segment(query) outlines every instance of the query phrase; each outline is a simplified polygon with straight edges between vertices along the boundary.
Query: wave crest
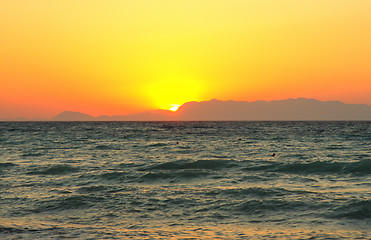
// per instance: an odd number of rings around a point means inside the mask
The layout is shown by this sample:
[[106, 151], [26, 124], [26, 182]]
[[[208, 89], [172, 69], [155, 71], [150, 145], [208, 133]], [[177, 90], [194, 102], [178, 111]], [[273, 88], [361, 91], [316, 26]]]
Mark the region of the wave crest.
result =
[[355, 219], [362, 220], [367, 219], [371, 219], [371, 200], [362, 200], [360, 201], [356, 201], [344, 206], [335, 209], [333, 213], [328, 216], [331, 218], [342, 218]]
[[54, 165], [56, 166], [51, 166], [47, 168], [41, 169], [36, 169], [29, 172], [29, 174], [33, 174], [48, 175], [60, 175], [67, 174], [79, 171], [79, 168], [68, 165]]
[[65, 210], [76, 209], [81, 209], [90, 207], [103, 200], [103, 198], [102, 197], [92, 196], [79, 195], [75, 195], [75, 196], [64, 197], [53, 200], [45, 201], [40, 203], [39, 202], [40, 206], [33, 210], [36, 212], [55, 211]]
[[249, 171], [263, 171], [272, 172], [297, 173], [297, 174], [304, 173], [312, 174], [329, 173], [338, 173], [367, 174], [371, 174], [371, 159], [365, 159], [360, 161], [351, 163], [331, 162], [324, 162], [318, 161], [310, 163], [302, 163], [280, 164], [276, 163], [272, 164], [257, 166], [249, 167], [243, 169]]
[[185, 170], [179, 170], [181, 171], [169, 172], [152, 172], [145, 174], [139, 178], [144, 181], [168, 180], [186, 179], [190, 179], [202, 177], [209, 175], [209, 171], [199, 170], [198, 171], [192, 170], [193, 171]]
[[13, 163], [7, 162], [3, 163], [0, 163], [0, 169], [8, 168], [17, 166], [18, 165]]
[[156, 165], [153, 166], [146, 169], [141, 169], [144, 170], [175, 170], [194, 169], [207, 169], [212, 170], [216, 169], [232, 167], [236, 165], [235, 161], [229, 160], [205, 160], [189, 161], [179, 160], [181, 161], [176, 161], [164, 163]]

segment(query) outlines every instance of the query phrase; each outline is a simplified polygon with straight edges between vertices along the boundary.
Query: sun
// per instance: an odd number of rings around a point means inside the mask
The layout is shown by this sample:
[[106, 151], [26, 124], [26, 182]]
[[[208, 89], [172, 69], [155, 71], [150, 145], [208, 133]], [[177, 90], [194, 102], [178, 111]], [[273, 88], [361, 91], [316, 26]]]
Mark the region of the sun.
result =
[[175, 112], [176, 111], [177, 111], [180, 105], [172, 105], [172, 108], [171, 106], [170, 110]]
[[143, 95], [152, 106], [153, 109], [168, 109], [174, 112], [178, 110], [181, 105], [187, 102], [199, 100], [203, 89], [203, 86], [201, 81], [191, 77], [187, 78], [187, 77], [176, 76], [170, 75], [172, 76], [164, 76], [157, 78], [151, 79], [148, 83], [144, 85], [143, 90]]

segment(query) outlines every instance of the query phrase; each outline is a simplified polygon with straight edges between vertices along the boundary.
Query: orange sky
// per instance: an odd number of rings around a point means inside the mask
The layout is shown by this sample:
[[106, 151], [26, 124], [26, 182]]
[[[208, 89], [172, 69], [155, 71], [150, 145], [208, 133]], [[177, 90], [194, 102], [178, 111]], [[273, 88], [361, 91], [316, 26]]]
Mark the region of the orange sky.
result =
[[96, 116], [101, 115], [127, 114], [153, 109], [167, 109], [188, 101], [200, 101], [213, 99], [228, 100], [275, 100], [300, 97], [315, 98], [321, 100], [338, 100], [348, 103], [362, 103], [371, 105], [371, 1], [367, 0], [266, 0], [262, 1], [238, 0], [104, 0], [12, 0], [0, 2], [0, 118], [13, 118], [21, 116], [29, 118], [49, 118], [65, 110], [78, 111]]

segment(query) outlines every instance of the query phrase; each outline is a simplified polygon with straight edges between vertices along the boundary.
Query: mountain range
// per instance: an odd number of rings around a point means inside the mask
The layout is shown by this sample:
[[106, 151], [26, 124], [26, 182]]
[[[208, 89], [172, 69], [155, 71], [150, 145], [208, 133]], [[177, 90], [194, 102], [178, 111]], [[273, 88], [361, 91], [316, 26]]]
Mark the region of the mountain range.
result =
[[188, 102], [184, 104], [175, 112], [167, 110], [155, 110], [129, 115], [102, 116], [94, 117], [83, 113], [77, 112], [66, 111], [59, 114], [52, 119], [54, 121], [260, 121], [287, 121], [291, 120], [296, 121], [302, 121], [307, 120], [311, 121], [320, 120], [371, 120], [371, 106], [360, 104], [347, 104], [337, 101], [321, 101], [314, 99], [299, 98], [297, 99], [292, 99], [269, 101], [256, 101], [252, 102], [242, 101], [222, 101], [214, 99], [209, 101], [195, 102]]

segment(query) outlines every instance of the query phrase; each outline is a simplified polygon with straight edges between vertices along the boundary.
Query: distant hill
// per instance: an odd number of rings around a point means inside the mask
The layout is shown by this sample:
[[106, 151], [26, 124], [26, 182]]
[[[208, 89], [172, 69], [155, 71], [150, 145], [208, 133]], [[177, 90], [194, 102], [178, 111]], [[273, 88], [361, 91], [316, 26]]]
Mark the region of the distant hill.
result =
[[187, 121], [251, 121], [264, 120], [269, 121], [292, 120], [296, 121], [305, 120], [371, 120], [371, 106], [360, 104], [347, 104], [337, 101], [322, 101], [311, 99], [300, 98], [298, 99], [291, 99], [272, 101], [257, 101], [253, 102], [241, 101], [226, 101], [214, 100], [199, 102], [188, 102], [184, 104], [175, 112], [164, 110], [155, 110], [129, 115], [104, 116], [94, 117], [83, 113], [66, 111], [53, 118], [54, 121], [170, 121], [174, 120]]
[[56, 116], [51, 120], [56, 121], [94, 121], [96, 120], [95, 117], [91, 116], [90, 115], [78, 112], [66, 111], [64, 111]]
[[175, 119], [175, 115], [174, 112], [167, 110], [151, 110], [153, 111], [148, 111], [140, 113], [122, 116], [121, 115], [111, 116], [107, 116], [105, 115], [94, 118], [98, 121], [170, 121]]
[[214, 100], [202, 102], [190, 102], [186, 103], [179, 108], [179, 118], [183, 120], [231, 120], [235, 121], [252, 120], [371, 120], [371, 106], [358, 104], [347, 104], [337, 101], [320, 101], [313, 99], [298, 98], [300, 99], [291, 99], [272, 101], [257, 101], [253, 102], [239, 101], [224, 101]]
[[96, 117], [86, 114], [78, 112], [65, 111], [52, 118], [53, 121], [169, 121], [174, 120], [175, 115], [174, 112], [167, 110], [151, 110], [153, 111], [148, 111], [140, 113], [129, 115], [118, 115], [110, 116], [104, 115]]

